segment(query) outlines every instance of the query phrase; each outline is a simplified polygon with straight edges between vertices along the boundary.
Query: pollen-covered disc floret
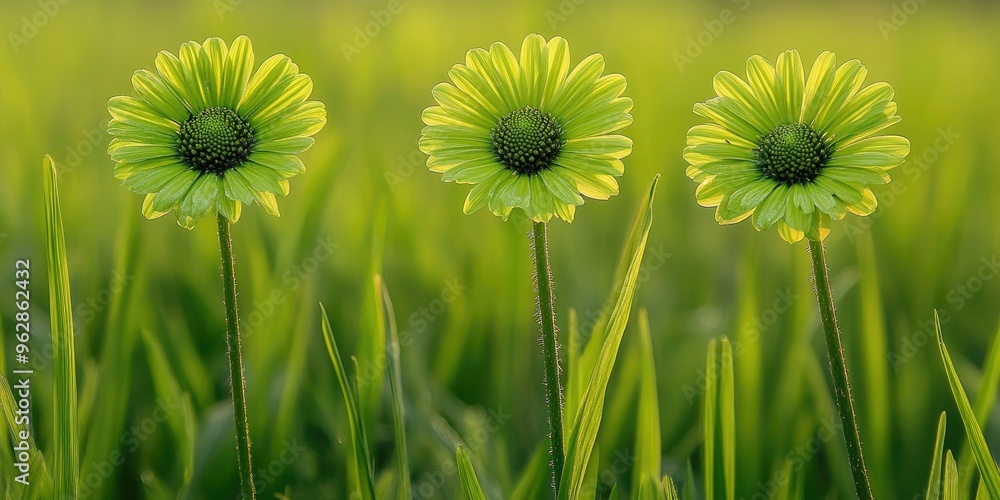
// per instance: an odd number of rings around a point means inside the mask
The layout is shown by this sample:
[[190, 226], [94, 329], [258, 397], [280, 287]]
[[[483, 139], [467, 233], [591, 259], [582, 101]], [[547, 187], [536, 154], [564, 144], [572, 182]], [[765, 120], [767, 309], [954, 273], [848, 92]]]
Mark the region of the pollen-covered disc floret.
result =
[[563, 144], [559, 125], [550, 113], [544, 113], [531, 106], [526, 106], [503, 117], [491, 133], [493, 147], [500, 162], [519, 175], [531, 175], [551, 167]]
[[484, 207], [506, 220], [514, 209], [521, 209], [527, 217], [537, 222], [549, 221], [553, 216], [571, 222], [585, 197], [604, 200], [618, 193], [617, 177], [625, 171], [622, 159], [630, 154], [633, 141], [617, 132], [631, 123], [632, 99], [623, 96], [627, 80], [620, 74], [604, 74], [604, 57], [595, 53], [571, 67], [568, 41], [558, 36], [548, 40], [534, 33], [524, 39], [518, 52], [499, 42], [467, 52], [464, 64], [455, 64], [449, 72], [449, 81], [433, 87], [432, 95], [438, 105], [425, 109], [421, 117], [425, 125], [419, 141], [420, 150], [428, 155], [427, 169], [442, 174], [442, 181], [473, 184], [466, 198], [463, 212], [470, 214]]
[[848, 212], [862, 216], [871, 214], [878, 205], [871, 185], [888, 183], [888, 170], [903, 163], [911, 148], [906, 137], [878, 134], [899, 121], [893, 88], [883, 81], [864, 86], [867, 70], [857, 58], [839, 65], [833, 52], [822, 52], [807, 73], [797, 51], [791, 49], [780, 54], [774, 64], [756, 54], [747, 60], [745, 79], [725, 70], [714, 76], [713, 85], [717, 96], [694, 106], [694, 112], [709, 121], [689, 129], [684, 157], [689, 164], [685, 174], [699, 184], [695, 196], [700, 205], [716, 208], [715, 217], [720, 224], [733, 224], [749, 218], [755, 228], [762, 231], [776, 225], [780, 236], [790, 243], [803, 239], [822, 240], [829, 233], [831, 221], [843, 219]]
[[271, 214], [279, 215], [277, 197], [289, 193], [289, 178], [306, 171], [298, 155], [313, 145], [312, 137], [326, 125], [326, 109], [320, 101], [309, 101], [313, 81], [282, 53], [268, 58], [254, 71], [254, 55], [249, 38], [240, 36], [229, 46], [219, 38], [208, 38], [204, 43], [188, 42], [181, 45], [178, 55], [163, 50], [155, 57], [155, 71], [139, 70], [132, 75], [133, 96], [115, 96], [107, 106], [112, 117], [107, 129], [112, 138], [108, 151], [115, 163], [114, 174], [124, 187], [145, 196], [141, 213], [150, 220], [174, 211], [181, 226], [190, 229], [202, 216], [220, 214], [233, 223], [239, 220], [243, 205], [258, 204]]
[[181, 124], [178, 134], [178, 151], [187, 164], [198, 171], [221, 174], [246, 162], [252, 151], [254, 140], [254, 133], [248, 122], [231, 109], [220, 107], [214, 107], [200, 111]]
[[806, 123], [780, 125], [761, 139], [759, 147], [753, 151], [763, 176], [787, 185], [805, 184], [814, 180], [820, 173], [829, 157], [829, 149], [821, 137]]

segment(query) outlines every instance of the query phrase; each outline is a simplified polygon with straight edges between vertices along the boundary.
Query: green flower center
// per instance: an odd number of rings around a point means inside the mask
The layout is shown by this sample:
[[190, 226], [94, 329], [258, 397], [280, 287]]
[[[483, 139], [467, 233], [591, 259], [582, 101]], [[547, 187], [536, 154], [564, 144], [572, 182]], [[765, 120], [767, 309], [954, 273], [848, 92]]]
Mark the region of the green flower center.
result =
[[565, 142], [562, 138], [562, 130], [555, 118], [549, 113], [544, 113], [531, 106], [526, 106], [503, 117], [491, 132], [493, 149], [500, 163], [519, 175], [531, 175], [550, 168]]
[[765, 177], [787, 185], [811, 183], [818, 176], [830, 157], [831, 151], [822, 138], [806, 123], [780, 125], [761, 139], [759, 148], [754, 151], [758, 166]]
[[180, 127], [177, 141], [179, 154], [190, 167], [197, 171], [221, 175], [226, 171], [241, 165], [247, 160], [253, 149], [255, 142], [254, 131], [248, 122], [231, 109], [220, 107], [213, 107], [198, 112], [189, 117]]

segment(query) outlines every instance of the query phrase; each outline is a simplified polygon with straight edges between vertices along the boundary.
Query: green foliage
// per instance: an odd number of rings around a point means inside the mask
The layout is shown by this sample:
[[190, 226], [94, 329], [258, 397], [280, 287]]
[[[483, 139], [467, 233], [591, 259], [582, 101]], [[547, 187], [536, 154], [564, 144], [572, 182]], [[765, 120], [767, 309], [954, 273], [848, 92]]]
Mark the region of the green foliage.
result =
[[[989, 449], [975, 414], [973, 411], [947, 348], [944, 342], [941, 329], [940, 317], [935, 310], [935, 327], [940, 354], [945, 370], [947, 378], [966, 432], [967, 438], [982, 478], [986, 485], [991, 497], [1000, 498], [1000, 470]], [[949, 475], [946, 464], [945, 481], [945, 498], [948, 498], [948, 490], [954, 490], [952, 498], [958, 498], [957, 483], [957, 468], [949, 450], [948, 457], [950, 466], [956, 470], [952, 475], [953, 485], [948, 482]]]
[[467, 499], [472, 500], [486, 500], [486, 497], [481, 487], [471, 460], [466, 451], [463, 447], [458, 447], [456, 451], [459, 473], [465, 494]]
[[50, 323], [54, 388], [53, 433], [55, 437], [54, 458], [54, 495], [58, 498], [76, 498], [79, 486], [79, 439], [75, 340], [73, 321], [73, 310], [69, 279], [69, 269], [59, 197], [56, 167], [51, 157], [46, 155], [43, 161], [46, 242], [50, 307]]
[[577, 498], [582, 494], [585, 481], [585, 473], [589, 464], [603, 413], [604, 398], [629, 316], [643, 255], [652, 221], [652, 203], [659, 176], [655, 177], [647, 195], [638, 208], [623, 253], [630, 256], [630, 263], [609, 320], [602, 348], [581, 401], [566, 443], [566, 464], [558, 488], [560, 498]]
[[[836, 221], [826, 242], [866, 453], [879, 498], [922, 498], [934, 457], [951, 447], [959, 465], [959, 494], [989, 498], [953, 408], [948, 442], [934, 455], [938, 417], [954, 400], [935, 345], [931, 308], [939, 308], [951, 355], [987, 443], [997, 443], [996, 394], [1000, 281], [993, 277], [973, 294], [968, 283], [1000, 248], [999, 211], [990, 187], [1000, 185], [1000, 151], [989, 136], [1000, 110], [996, 97], [999, 11], [965, 0], [924, 4], [896, 30], [891, 3], [781, 2], [585, 2], [566, 15], [556, 2], [402, 2], [403, 10], [358, 52], [344, 50], [387, 3], [178, 1], [153, 3], [112, 1], [60, 3], [60, 12], [26, 44], [0, 50], [0, 284], [3, 376], [13, 385], [14, 326], [10, 266], [18, 258], [32, 258], [32, 350], [38, 357], [32, 400], [36, 479], [28, 490], [15, 483], [0, 450], [0, 496], [50, 499], [56, 470], [52, 363], [41, 364], [50, 346], [42, 156], [48, 150], [56, 161], [74, 317], [81, 482], [98, 484], [89, 499], [177, 497], [183, 488], [186, 446], [172, 420], [143, 433], [160, 397], [142, 330], [155, 337], [180, 390], [190, 395], [194, 437], [191, 497], [234, 498], [238, 479], [225, 349], [217, 237], [209, 219], [187, 232], [168, 217], [148, 222], [139, 215], [141, 198], [122, 189], [110, 173], [107, 99], [130, 91], [129, 76], [157, 53], [191, 39], [249, 33], [261, 53], [287, 53], [314, 81], [313, 97], [326, 102], [331, 120], [302, 158], [309, 170], [293, 179], [279, 219], [249, 208], [234, 229], [251, 429], [260, 498], [350, 498], [366, 468], [357, 458], [342, 389], [330, 363], [315, 304], [323, 302], [348, 374], [357, 356], [361, 398], [376, 492], [397, 497], [401, 464], [391, 380], [376, 329], [373, 246], [385, 210], [381, 272], [398, 320], [402, 416], [413, 497], [456, 498], [463, 494], [454, 450], [464, 443], [489, 498], [541, 498], [546, 487], [545, 412], [524, 224], [460, 212], [468, 187], [440, 183], [415, 145], [432, 89], [469, 48], [500, 40], [516, 45], [529, 32], [566, 35], [577, 61], [596, 51], [604, 52], [610, 72], [627, 76], [636, 122], [624, 131], [634, 142], [617, 197], [581, 207], [573, 224], [550, 224], [558, 315], [565, 355], [567, 429], [588, 386], [631, 254], [616, 268], [635, 203], [645, 196], [652, 175], [663, 174], [632, 307], [647, 309], [652, 353], [641, 347], [637, 315], [625, 334], [605, 396], [604, 416], [588, 468], [595, 482], [584, 487], [605, 499], [616, 484], [621, 499], [636, 496], [637, 441], [651, 446], [653, 431], [639, 423], [644, 363], [655, 358], [661, 472], [673, 478], [680, 498], [703, 498], [702, 380], [708, 340], [725, 335], [732, 340], [735, 384], [736, 496], [750, 498], [779, 473], [801, 466], [774, 498], [848, 498], [852, 484], [840, 438], [824, 442], [817, 454], [789, 463], [835, 415], [804, 249], [742, 224], [719, 228], [710, 209], [698, 207], [680, 155], [688, 128], [699, 121], [690, 106], [713, 95], [712, 76], [721, 69], [742, 74], [747, 55], [797, 47], [807, 60], [830, 48], [844, 60], [859, 57], [871, 70], [867, 81], [892, 81], [903, 119], [896, 132], [912, 140], [912, 160], [894, 170], [892, 183], [874, 188], [881, 206], [873, 217]], [[0, 2], [5, 35], [20, 33], [37, 2]], [[736, 17], [707, 47], [696, 41], [725, 7]], [[716, 452], [716, 499], [725, 497], [721, 450]], [[385, 371], [382, 385], [364, 383]], [[615, 459], [635, 455], [632, 468]]]

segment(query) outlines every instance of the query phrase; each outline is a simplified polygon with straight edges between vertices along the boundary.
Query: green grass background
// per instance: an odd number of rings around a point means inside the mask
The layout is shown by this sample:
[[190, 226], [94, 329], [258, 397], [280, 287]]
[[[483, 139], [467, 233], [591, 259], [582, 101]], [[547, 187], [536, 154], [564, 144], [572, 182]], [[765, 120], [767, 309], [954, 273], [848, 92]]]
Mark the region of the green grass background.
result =
[[[144, 3], [70, 0], [25, 44], [0, 46], [0, 264], [12, 297], [14, 259], [33, 259], [34, 332], [33, 431], [48, 457], [54, 444], [44, 265], [41, 157], [49, 152], [58, 164], [76, 327], [82, 479], [90, 498], [235, 498], [238, 485], [226, 361], [218, 246], [210, 219], [185, 232], [168, 217], [148, 223], [139, 214], [141, 198], [118, 187], [106, 149], [107, 99], [130, 91], [130, 74], [186, 40], [250, 35], [259, 61], [284, 51], [315, 81], [314, 98], [327, 103], [329, 123], [303, 158], [309, 170], [293, 180], [279, 219], [251, 207], [233, 230], [243, 323], [251, 431], [260, 497], [346, 498], [352, 488], [350, 435], [342, 398], [320, 334], [318, 301], [325, 304], [343, 353], [357, 355], [363, 381], [361, 390], [379, 484], [386, 484], [394, 466], [389, 391], [373, 337], [372, 273], [382, 269], [400, 326], [411, 475], [417, 498], [453, 498], [460, 492], [453, 447], [465, 441], [488, 495], [510, 495], [545, 434], [541, 356], [536, 341], [526, 224], [460, 212], [468, 188], [444, 183], [426, 170], [416, 144], [432, 88], [468, 50], [499, 40], [514, 46], [530, 31], [569, 38], [574, 61], [599, 50], [611, 71], [627, 75], [636, 122], [626, 131], [635, 141], [618, 198], [584, 204], [572, 226], [554, 221], [549, 232], [562, 331], [574, 307], [585, 335], [607, 296], [630, 214], [656, 173], [662, 174], [636, 308], [647, 307], [657, 376], [664, 472], [681, 479], [688, 460], [701, 469], [701, 384], [708, 340], [724, 334], [732, 338], [735, 352], [738, 497], [766, 493], [777, 471], [800, 456], [806, 496], [848, 498], [852, 489], [841, 442], [821, 439], [818, 451], [804, 452], [834, 415], [804, 244], [789, 246], [774, 233], [758, 234], [747, 224], [719, 228], [709, 209], [697, 207], [681, 155], [694, 103], [712, 97], [711, 77], [722, 68], [741, 74], [747, 56], [798, 48], [808, 62], [824, 49], [864, 61], [870, 79], [894, 84], [903, 122], [892, 130], [911, 139], [913, 161], [894, 171], [892, 185], [877, 188], [881, 206], [873, 217], [836, 223], [827, 244], [872, 483], [880, 498], [913, 498], [926, 484], [939, 412], [957, 415], [929, 327], [938, 307], [953, 356], [972, 398], [997, 324], [1000, 279], [974, 280], [1000, 249], [999, 144], [996, 134], [1000, 10], [993, 2], [895, 2], [914, 13], [884, 37], [895, 11], [893, 2], [512, 1], [503, 3], [402, 0], [398, 14], [348, 60], [343, 50], [388, 2], [149, 1]], [[599, 490], [606, 494], [615, 481], [627, 492], [636, 441], [649, 433], [634, 424], [642, 353], [633, 317], [610, 386], [600, 439]], [[735, 18], [680, 70], [674, 60], [725, 8]], [[0, 25], [9, 40], [42, 5], [27, 1], [0, 4]], [[13, 298], [0, 300], [7, 357], [12, 356]], [[993, 450], [1000, 449], [1000, 411], [994, 411], [984, 430]], [[958, 418], [950, 418], [946, 445], [957, 450], [965, 437]]]

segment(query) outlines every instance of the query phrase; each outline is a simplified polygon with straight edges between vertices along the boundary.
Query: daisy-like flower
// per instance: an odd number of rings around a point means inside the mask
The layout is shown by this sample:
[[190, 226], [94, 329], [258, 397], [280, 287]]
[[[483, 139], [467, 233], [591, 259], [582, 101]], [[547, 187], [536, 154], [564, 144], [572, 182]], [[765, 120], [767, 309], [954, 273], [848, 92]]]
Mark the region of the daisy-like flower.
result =
[[909, 141], [902, 136], [877, 134], [900, 120], [891, 85], [881, 82], [862, 87], [868, 70], [855, 58], [838, 67], [834, 53], [824, 52], [816, 60], [806, 79], [798, 51], [790, 50], [779, 55], [775, 66], [756, 54], [747, 60], [747, 80], [727, 71], [718, 72], [713, 81], [717, 97], [695, 105], [694, 112], [712, 122], [690, 128], [683, 157], [690, 164], [685, 174], [700, 184], [696, 192], [697, 201], [705, 207], [716, 207], [716, 220], [721, 224], [732, 224], [750, 217], [757, 230], [765, 230], [776, 224], [782, 238], [791, 243], [802, 239], [821, 240], [828, 234], [830, 221], [843, 219], [847, 212], [862, 216], [870, 215], [878, 203], [869, 185], [889, 183], [888, 169], [902, 164], [910, 149]]
[[631, 123], [632, 99], [622, 96], [627, 84], [620, 74], [603, 75], [605, 64], [602, 54], [590, 55], [571, 70], [569, 44], [559, 36], [548, 41], [535, 33], [524, 38], [518, 58], [504, 43], [493, 43], [489, 49], [470, 49], [463, 64], [457, 64], [448, 72], [451, 82], [438, 84], [431, 93], [438, 104], [423, 111], [422, 120], [426, 124], [418, 146], [428, 156], [428, 169], [443, 174], [443, 181], [474, 184], [463, 207], [467, 215], [484, 207], [506, 220], [514, 208], [520, 208], [535, 222], [547, 222], [553, 215], [570, 223], [584, 198], [605, 199], [618, 193], [617, 177], [625, 171], [622, 159], [631, 153], [632, 140], [616, 132]]
[[117, 163], [113, 173], [129, 189], [145, 196], [141, 212], [150, 219], [175, 211], [179, 225], [191, 229], [199, 218], [217, 211], [232, 223], [240, 219], [242, 204], [257, 203], [274, 216], [279, 214], [275, 195], [288, 195], [289, 186], [287, 179], [306, 170], [298, 155], [314, 144], [311, 137], [326, 124], [326, 112], [323, 103], [309, 100], [313, 82], [283, 53], [270, 57], [253, 73], [254, 57], [250, 39], [240, 35], [229, 48], [220, 38], [209, 38], [202, 45], [192, 41], [181, 45], [178, 56], [164, 50], [155, 58], [155, 71], [139, 70], [131, 77], [135, 95], [113, 97], [108, 105], [112, 119], [107, 128], [112, 137], [108, 152]]

